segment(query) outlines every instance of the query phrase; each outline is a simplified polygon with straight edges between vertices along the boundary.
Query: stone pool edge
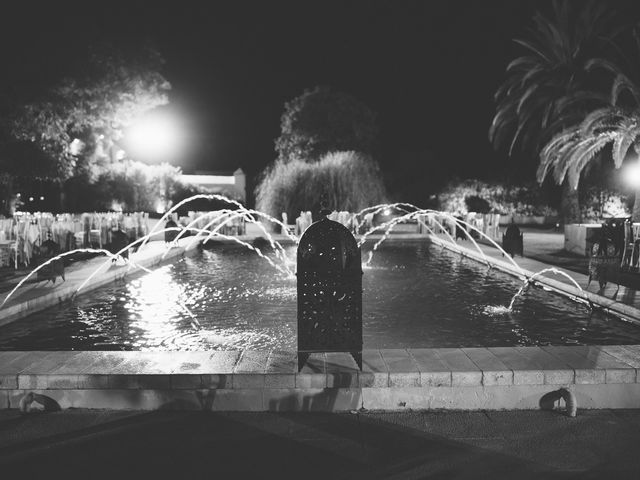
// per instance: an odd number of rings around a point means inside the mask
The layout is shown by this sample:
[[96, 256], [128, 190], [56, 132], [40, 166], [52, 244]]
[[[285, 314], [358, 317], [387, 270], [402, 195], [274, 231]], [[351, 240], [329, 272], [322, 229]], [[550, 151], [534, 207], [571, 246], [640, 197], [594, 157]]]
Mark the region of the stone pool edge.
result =
[[[536, 276], [534, 282], [548, 288], [563, 296], [574, 299], [580, 299], [608, 313], [640, 326], [640, 310], [629, 305], [586, 290], [580, 290], [565, 282], [542, 276]], [[428, 241], [481, 263], [489, 263], [492, 267], [518, 278], [523, 279], [523, 274], [528, 280], [536, 273], [522, 267], [516, 268], [512, 263], [489, 256], [484, 256], [478, 252], [463, 245], [455, 244], [427, 233]], [[560, 270], [565, 270], [560, 267], [554, 267]]]
[[0, 352], [0, 408], [19, 408], [20, 401], [29, 391], [46, 396], [62, 408], [124, 409], [147, 410], [272, 411], [428, 410], [441, 409], [472, 410], [520, 410], [541, 408], [544, 399], [565, 389], [574, 395], [579, 409], [624, 408], [640, 408], [640, 345], [594, 346], [498, 347], [364, 350], [363, 355], [363, 370], [359, 371], [350, 355], [343, 353], [314, 354], [299, 373], [295, 351], [130, 352]]
[[[49, 291], [15, 303], [9, 303], [7, 307], [0, 308], [0, 326], [11, 323], [29, 315], [71, 299], [76, 295], [79, 282], [70, 282], [55, 286]], [[155, 267], [169, 262], [177, 257], [195, 254], [199, 241], [190, 246], [190, 238], [185, 238], [180, 244], [167, 250], [163, 249], [159, 252], [146, 251], [133, 253], [131, 257], [137, 265], [146, 268]], [[81, 294], [87, 293], [128, 276], [142, 273], [140, 268], [130, 268], [126, 265], [111, 267], [98, 273], [84, 286]], [[106, 264], [110, 261], [107, 257]], [[166, 257], [162, 257], [166, 251]]]

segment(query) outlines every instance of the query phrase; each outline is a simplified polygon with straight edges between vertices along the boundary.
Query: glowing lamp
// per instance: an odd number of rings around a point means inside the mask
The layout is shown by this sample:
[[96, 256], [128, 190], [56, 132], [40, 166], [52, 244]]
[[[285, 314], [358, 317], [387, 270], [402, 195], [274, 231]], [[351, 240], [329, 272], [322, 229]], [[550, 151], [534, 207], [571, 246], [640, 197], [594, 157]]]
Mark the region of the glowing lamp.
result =
[[169, 116], [149, 116], [142, 119], [137, 123], [131, 127], [126, 136], [127, 142], [131, 149], [133, 156], [137, 154], [147, 157], [164, 157], [175, 152], [179, 146], [180, 142], [180, 132], [175, 123]]
[[633, 187], [640, 188], [640, 162], [636, 161], [626, 169], [625, 174], [625, 179], [628, 184]]

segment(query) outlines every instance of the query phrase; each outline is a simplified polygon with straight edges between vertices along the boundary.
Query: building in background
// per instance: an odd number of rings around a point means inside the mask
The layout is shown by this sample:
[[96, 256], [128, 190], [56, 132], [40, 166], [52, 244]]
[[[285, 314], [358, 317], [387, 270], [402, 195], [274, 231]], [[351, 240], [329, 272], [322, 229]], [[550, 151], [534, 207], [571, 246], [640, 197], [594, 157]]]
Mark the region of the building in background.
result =
[[228, 174], [214, 172], [196, 171], [196, 174], [182, 174], [179, 180], [184, 184], [193, 186], [203, 193], [220, 194], [241, 202], [246, 205], [246, 176], [242, 169], [238, 168], [235, 172]]

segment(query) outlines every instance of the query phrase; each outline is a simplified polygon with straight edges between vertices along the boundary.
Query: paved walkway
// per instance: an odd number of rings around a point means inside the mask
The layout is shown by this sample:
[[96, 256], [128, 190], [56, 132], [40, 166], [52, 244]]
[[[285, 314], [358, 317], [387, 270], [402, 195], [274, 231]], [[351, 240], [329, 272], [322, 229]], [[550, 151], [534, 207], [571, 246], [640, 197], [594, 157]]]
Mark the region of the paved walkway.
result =
[[640, 460], [636, 448], [640, 441], [640, 410], [609, 410], [587, 411], [574, 418], [546, 411], [486, 412], [414, 412], [396, 413], [362, 412], [331, 414], [158, 412], [147, 413], [77, 410], [22, 416], [16, 410], [0, 411], [0, 472], [34, 478], [294, 478], [380, 478], [401, 479], [416, 478], [477, 479], [599, 479], [603, 478], [640, 479]]

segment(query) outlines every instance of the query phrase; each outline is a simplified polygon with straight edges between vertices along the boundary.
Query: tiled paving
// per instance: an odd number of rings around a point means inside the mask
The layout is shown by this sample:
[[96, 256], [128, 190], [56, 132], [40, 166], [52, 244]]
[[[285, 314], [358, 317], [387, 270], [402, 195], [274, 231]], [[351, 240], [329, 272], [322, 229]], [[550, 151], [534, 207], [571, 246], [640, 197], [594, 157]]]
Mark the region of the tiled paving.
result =
[[[474, 408], [473, 397], [479, 397], [477, 408], [492, 408], [485, 403], [489, 397], [496, 408], [506, 408], [520, 396], [540, 396], [562, 386], [594, 398], [605, 394], [611, 396], [614, 404], [621, 401], [626, 408], [640, 407], [639, 385], [640, 346], [568, 346], [367, 350], [363, 352], [363, 371], [359, 370], [350, 353], [315, 353], [298, 373], [295, 352], [277, 351], [153, 352], [0, 352], [0, 397], [6, 406], [15, 408], [20, 397], [28, 391], [36, 391], [52, 397], [62, 405], [87, 408], [118, 396], [124, 409], [134, 398], [138, 407], [158, 408], [157, 402], [178, 397], [184, 399], [209, 397], [217, 408], [235, 410], [301, 409], [336, 410], [367, 408], [426, 408], [448, 399], [440, 408]], [[507, 405], [495, 401], [495, 397], [509, 395]], [[533, 400], [529, 399], [521, 407], [528, 408]], [[596, 387], [595, 394], [583, 387]], [[194, 401], [190, 408], [202, 408]], [[314, 401], [305, 406], [306, 398]], [[152, 398], [142, 401], [140, 395]]]

